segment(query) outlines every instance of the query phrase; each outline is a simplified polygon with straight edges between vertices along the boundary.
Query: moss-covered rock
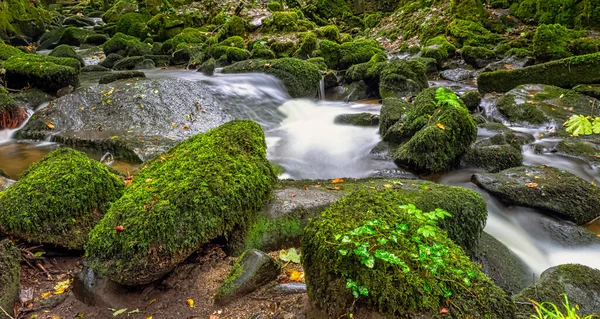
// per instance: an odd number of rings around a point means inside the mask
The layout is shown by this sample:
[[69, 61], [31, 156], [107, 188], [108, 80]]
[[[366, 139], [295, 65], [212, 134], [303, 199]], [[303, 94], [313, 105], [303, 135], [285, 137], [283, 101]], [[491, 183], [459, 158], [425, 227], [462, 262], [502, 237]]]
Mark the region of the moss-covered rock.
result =
[[573, 88], [574, 91], [597, 99], [600, 99], [600, 85], [578, 85]]
[[72, 46], [79, 46], [84, 43], [89, 36], [96, 35], [93, 31], [88, 30], [74, 27], [67, 27], [58, 41], [58, 45], [64, 44]]
[[75, 59], [79, 61], [82, 67], [86, 65], [85, 64], [83, 60], [70, 45], [60, 45], [55, 48], [49, 53], [49, 56], [60, 57], [71, 58]]
[[421, 56], [435, 59], [439, 64], [445, 61], [456, 54], [456, 47], [449, 42], [444, 36], [438, 36], [427, 41], [425, 45], [421, 52]]
[[473, 112], [477, 111], [481, 103], [482, 99], [481, 95], [478, 91], [474, 90], [473, 90], [465, 92], [461, 97], [460, 97], [469, 111]]
[[398, 131], [402, 144], [394, 154], [394, 161], [400, 165], [408, 166], [414, 169], [430, 172], [441, 172], [456, 166], [461, 156], [466, 152], [477, 137], [477, 127], [465, 106], [453, 106], [443, 102], [438, 102], [435, 93], [442, 89], [447, 94], [452, 93], [444, 89], [429, 88], [425, 90], [417, 96], [414, 107], [409, 110]]
[[24, 52], [13, 46], [7, 44], [1, 43], [0, 44], [0, 62], [4, 60], [6, 60], [14, 56], [21, 56], [25, 54]]
[[406, 97], [415, 96], [428, 87], [427, 74], [427, 69], [423, 64], [416, 60], [400, 60], [390, 62], [382, 66], [381, 71], [379, 75], [380, 79], [379, 88], [379, 94], [382, 98], [393, 97]]
[[52, 20], [52, 13], [44, 9], [44, 7], [29, 1], [19, 0], [5, 0], [0, 3], [0, 40], [10, 40], [16, 38], [29, 38], [29, 41], [38, 39], [43, 33]]
[[50, 153], [29, 168], [15, 184], [0, 194], [0, 228], [4, 232], [34, 243], [53, 244], [72, 249], [82, 249], [89, 232], [102, 217], [111, 203], [119, 198], [123, 192], [124, 184], [117, 176], [112, 174], [104, 165], [89, 158], [84, 154], [68, 148], [61, 148]]
[[544, 24], [537, 27], [533, 40], [532, 48], [535, 59], [541, 62], [564, 58], [570, 55], [566, 46], [567, 42], [571, 38], [568, 29], [559, 24], [548, 25]]
[[[160, 278], [203, 245], [219, 237], [228, 237], [234, 232], [244, 232], [255, 214], [269, 197], [275, 177], [272, 167], [266, 158], [266, 146], [263, 132], [258, 124], [248, 121], [232, 121], [203, 134], [197, 135], [177, 145], [167, 153], [149, 160], [126, 190], [124, 196], [114, 204], [102, 220], [91, 232], [86, 248], [86, 257], [90, 265], [106, 274], [110, 279], [122, 284], [133, 285], [145, 284]], [[113, 231], [118, 224], [124, 227], [123, 233]]]
[[125, 57], [132, 56], [141, 56], [151, 54], [152, 47], [148, 44], [142, 42], [138, 39], [132, 36], [129, 36], [122, 33], [117, 33], [109, 40], [103, 45], [103, 49], [105, 54], [109, 55], [115, 53]]
[[218, 290], [215, 296], [215, 303], [221, 305], [228, 304], [236, 299], [254, 291], [263, 285], [277, 278], [281, 271], [281, 266], [270, 256], [258, 250], [252, 249], [243, 253], [237, 260], [224, 283]]
[[581, 1], [575, 2], [570, 5], [566, 5], [561, 2], [538, 0], [521, 0], [519, 1], [514, 1], [510, 7], [510, 13], [520, 19], [527, 21], [535, 21], [541, 24], [552, 24], [556, 23], [564, 25], [570, 28], [582, 29], [591, 28], [596, 28], [600, 26], [599, 22], [591, 17], [600, 10], [600, 5], [595, 2], [591, 2]]
[[270, 12], [274, 12], [283, 11], [283, 7], [281, 3], [278, 1], [271, 1], [267, 4], [267, 8]]
[[379, 128], [379, 132], [385, 141], [394, 142], [400, 142], [398, 141], [390, 140], [390, 138], [386, 136], [389, 129], [395, 124], [401, 120], [406, 113], [412, 106], [411, 104], [401, 99], [397, 98], [385, 98], [382, 102], [382, 106], [380, 114]]
[[20, 89], [29, 86], [40, 89], [48, 93], [53, 94], [60, 89], [70, 85], [74, 87], [79, 86], [79, 73], [81, 65], [78, 60], [70, 58], [63, 58], [48, 56], [41, 56], [33, 54], [15, 56], [1, 63], [6, 72], [7, 79], [11, 79], [8, 83], [9, 88]]
[[516, 139], [515, 135], [510, 132], [506, 132], [493, 137], [484, 139], [475, 143], [464, 155], [461, 160], [462, 166], [482, 168], [489, 172], [498, 172], [509, 168], [521, 166], [523, 162], [523, 157], [520, 146], [516, 147], [505, 140], [508, 139]]
[[139, 13], [134, 12], [130, 12], [123, 15], [118, 19], [115, 29], [116, 32], [140, 38], [141, 37], [145, 37], [143, 33], [146, 23], [150, 20], [150, 16]]
[[499, 35], [491, 32], [478, 22], [468, 20], [454, 19], [447, 27], [447, 32], [453, 40], [454, 43], [456, 43], [460, 46], [483, 46], [496, 44], [500, 39]]
[[374, 114], [366, 112], [361, 113], [353, 114], [342, 114], [335, 117], [334, 123], [339, 124], [359, 126], [378, 126], [379, 122], [379, 117]]
[[600, 311], [600, 271], [586, 266], [575, 264], [566, 264], [550, 268], [542, 273], [540, 279], [516, 295], [513, 300], [524, 303], [519, 305], [517, 309], [523, 316], [518, 318], [528, 318], [530, 314], [534, 315], [536, 311], [525, 303], [530, 299], [539, 302], [550, 302], [557, 306], [561, 313], [565, 313], [567, 309], [563, 306], [564, 298], [562, 294], [567, 294], [570, 307], [579, 306], [577, 314], [582, 316], [591, 315], [597, 315]]
[[19, 249], [8, 239], [0, 240], [0, 307], [11, 314], [19, 298], [20, 286], [20, 262], [21, 258]]
[[495, 60], [496, 56], [495, 52], [484, 47], [478, 47], [464, 46], [461, 50], [461, 55], [465, 62], [471, 65], [476, 68], [482, 68], [486, 66]]
[[116, 23], [122, 15], [129, 13], [134, 12], [138, 9], [138, 5], [137, 1], [133, 0], [118, 0], [114, 2], [111, 8], [102, 15], [102, 19], [107, 23]]
[[227, 21], [219, 31], [216, 37], [221, 41], [227, 38], [232, 36], [236, 36], [245, 37], [247, 32], [247, 25], [248, 25], [247, 21], [242, 18], [238, 16], [232, 16]]
[[[415, 217], [398, 206], [415, 202], [401, 191], [387, 190], [380, 192], [363, 190], [349, 195], [334, 204], [306, 227], [302, 249], [308, 292], [311, 301], [329, 317], [338, 317], [347, 313], [347, 309], [352, 305], [353, 311], [376, 312], [388, 317], [436, 316], [440, 308], [445, 307], [458, 317], [469, 316], [480, 318], [514, 318], [514, 306], [503, 290], [496, 286], [470, 261], [461, 248], [448, 239], [445, 232], [434, 226], [435, 236], [419, 236], [419, 229], [430, 224]], [[395, 265], [376, 258], [373, 267], [362, 266], [360, 258], [350, 253], [344, 256], [339, 251], [344, 245], [330, 244], [338, 242], [340, 237], [375, 220], [392, 226], [402, 224], [403, 231], [399, 232], [396, 239], [374, 248], [393, 254], [400, 263]], [[425, 265], [433, 262], [426, 256], [415, 258], [424, 247], [435, 245], [445, 246], [443, 252], [438, 256], [445, 267], [435, 267], [433, 274]], [[347, 288], [347, 279], [368, 290], [368, 296], [362, 296], [356, 300], [352, 296], [352, 290]], [[452, 294], [452, 302], [449, 306], [446, 302], [448, 294]], [[468, 285], [462, 285], [463, 277], [467, 278]], [[475, 299], [472, 291], [478, 291]], [[384, 256], [374, 252], [375, 256]]]
[[544, 166], [537, 166], [533, 167], [521, 167], [513, 168], [492, 174], [476, 174], [471, 178], [477, 185], [508, 203], [540, 209], [573, 221], [581, 225], [585, 225], [599, 216], [599, 212], [595, 209], [600, 203], [600, 190], [594, 185], [585, 181], [574, 175], [552, 167]]
[[[376, 41], [372, 40], [354, 40], [356, 41], [342, 43], [339, 47], [339, 62], [337, 66], [341, 69], [346, 69], [352, 65], [367, 62], [375, 55], [383, 52], [380, 46]], [[323, 50], [322, 46], [320, 50]]]
[[272, 25], [275, 31], [284, 32], [284, 33], [297, 31], [299, 18], [297, 12], [274, 12], [272, 18]]
[[318, 67], [314, 64], [303, 60], [292, 58], [285, 58], [276, 60], [250, 60], [236, 63], [230, 66], [223, 68], [223, 73], [236, 73], [261, 72], [273, 75], [281, 80], [287, 89], [290, 95], [295, 98], [302, 97], [312, 97], [316, 96], [320, 81], [322, 77]]
[[334, 25], [329, 25], [317, 29], [316, 31], [316, 35], [323, 38], [327, 39], [331, 41], [336, 41], [336, 42], [340, 40], [340, 32], [338, 27]]
[[146, 77], [144, 73], [140, 71], [126, 71], [124, 72], [112, 73], [102, 76], [99, 80], [99, 84], [106, 84], [111, 83], [118, 80], [128, 79], [135, 78], [144, 78]]
[[494, 92], [506, 92], [522, 84], [546, 84], [566, 88], [570, 88], [579, 84], [591, 84], [600, 82], [600, 53], [572, 57], [510, 71], [502, 70], [491, 72], [485, 72], [480, 75], [477, 82], [479, 91], [483, 94]]
[[208, 76], [213, 76], [216, 68], [216, 60], [213, 58], [211, 58], [206, 61], [198, 68], [198, 72], [201, 72]]
[[115, 63], [123, 59], [123, 56], [119, 54], [115, 53], [110, 53], [98, 64], [101, 66], [110, 69], [114, 67]]

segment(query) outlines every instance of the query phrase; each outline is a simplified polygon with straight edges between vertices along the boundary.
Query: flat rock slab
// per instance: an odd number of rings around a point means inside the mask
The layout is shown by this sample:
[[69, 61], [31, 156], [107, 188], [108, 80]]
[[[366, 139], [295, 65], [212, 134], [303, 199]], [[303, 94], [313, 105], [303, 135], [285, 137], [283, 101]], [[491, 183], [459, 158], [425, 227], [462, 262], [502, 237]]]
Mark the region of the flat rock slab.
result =
[[600, 191], [596, 186], [569, 173], [552, 167], [544, 166], [527, 167], [522, 166], [491, 174], [473, 174], [472, 181], [477, 185], [508, 203], [518, 205], [540, 209], [573, 221], [580, 225], [584, 225], [589, 223], [600, 216]]
[[62, 97], [35, 113], [25, 127], [17, 133], [17, 138], [26, 139], [47, 139], [74, 147], [112, 153], [118, 158], [134, 162], [141, 162], [165, 151], [178, 142], [198, 133], [206, 131], [231, 120], [230, 116], [222, 111], [220, 105], [210, 92], [205, 84], [177, 79], [167, 79], [147, 80], [126, 80], [82, 89]]

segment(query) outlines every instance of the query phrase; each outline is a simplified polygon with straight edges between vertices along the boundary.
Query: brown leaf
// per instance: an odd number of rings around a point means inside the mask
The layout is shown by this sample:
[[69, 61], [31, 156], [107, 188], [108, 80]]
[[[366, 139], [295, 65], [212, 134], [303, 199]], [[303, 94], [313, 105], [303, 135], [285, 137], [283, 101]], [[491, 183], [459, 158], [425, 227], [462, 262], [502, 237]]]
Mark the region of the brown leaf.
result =
[[118, 226], [116, 226], [115, 229], [116, 232], [120, 232], [124, 231], [124, 227], [120, 225]]
[[529, 188], [535, 188], [539, 186], [537, 183], [526, 183], [525, 186]]
[[326, 189], [331, 190], [333, 190], [338, 191], [342, 189], [339, 187], [329, 187]]
[[48, 128], [52, 130], [56, 127], [54, 125], [50, 120], [46, 120], [45, 123]]

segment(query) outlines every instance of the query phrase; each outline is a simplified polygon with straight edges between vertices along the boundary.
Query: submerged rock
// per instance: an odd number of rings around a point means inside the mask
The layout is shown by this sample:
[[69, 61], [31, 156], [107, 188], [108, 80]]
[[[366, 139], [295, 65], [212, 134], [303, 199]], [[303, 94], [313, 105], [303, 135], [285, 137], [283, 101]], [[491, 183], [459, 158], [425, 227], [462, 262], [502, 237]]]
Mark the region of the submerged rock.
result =
[[230, 303], [236, 299], [254, 291], [269, 282], [277, 278], [281, 271], [280, 265], [272, 258], [268, 255], [255, 249], [251, 249], [243, 253], [234, 265], [223, 285], [219, 288], [215, 297], [215, 303], [219, 305], [224, 305]]
[[573, 221], [580, 225], [584, 225], [599, 217], [600, 213], [597, 208], [600, 207], [600, 191], [596, 186], [569, 173], [552, 167], [544, 166], [536, 166], [534, 167], [520, 167], [508, 169], [495, 174], [473, 174], [472, 181], [477, 185], [508, 203], [540, 209]]
[[[372, 312], [388, 317], [436, 316], [443, 307], [458, 317], [469, 316], [481, 318], [514, 318], [514, 304], [502, 289], [498, 287], [472, 263], [467, 255], [442, 232], [436, 233], [435, 239], [419, 235], [419, 230], [427, 224], [434, 230], [439, 228], [413, 216], [405, 210], [400, 209], [398, 205], [414, 203], [402, 193], [388, 189], [380, 192], [364, 189], [350, 194], [332, 205], [306, 227], [302, 248], [302, 254], [308, 294], [317, 308], [323, 310], [329, 318], [336, 318], [346, 313], [348, 308]], [[393, 226], [400, 224], [403, 230], [397, 233], [396, 241], [388, 241], [383, 245], [374, 238], [362, 239], [368, 235], [359, 236], [351, 235], [351, 231], [366, 225], [388, 234], [384, 227], [377, 227], [383, 223]], [[355, 245], [331, 244], [332, 241], [342, 243], [340, 237], [345, 235], [359, 241], [367, 241], [371, 247], [379, 246], [380, 252], [374, 253], [373, 268], [362, 265], [361, 259], [369, 261], [369, 257], [352, 251]], [[428, 267], [436, 267], [426, 259], [413, 258], [424, 244], [430, 248], [434, 242], [447, 248], [439, 257], [445, 268], [437, 268], [433, 275]], [[470, 288], [478, 292], [476, 298], [459, 283], [468, 280]], [[356, 296], [363, 292], [357, 303], [351, 285], [355, 285]], [[452, 295], [452, 304], [446, 304], [448, 293]], [[345, 254], [339, 251], [345, 247], [351, 250]], [[449, 269], [462, 269], [462, 275]], [[365, 253], [370, 256], [369, 247], [364, 247]], [[413, 241], [415, 237], [419, 238], [419, 245]]]
[[[0, 240], [0, 307], [11, 314], [13, 309], [18, 300], [20, 288], [20, 258], [21, 260], [20, 252], [14, 244], [8, 239]], [[5, 317], [3, 313], [1, 317]]]
[[550, 302], [557, 306], [563, 314], [566, 310], [563, 305], [565, 300], [562, 294], [567, 294], [570, 307], [579, 306], [579, 311], [576, 313], [582, 316], [596, 314], [600, 313], [600, 270], [577, 264], [568, 264], [550, 268], [543, 272], [539, 280], [517, 294], [514, 298], [515, 301], [524, 302], [518, 306], [518, 313], [523, 314], [521, 318], [529, 318], [529, 314], [535, 314], [534, 308], [526, 304], [530, 299], [539, 302]]
[[121, 196], [124, 186], [123, 182], [103, 165], [84, 154], [67, 148], [61, 148], [51, 152], [38, 162], [34, 164], [22, 175], [20, 180], [4, 191], [0, 197], [0, 230], [33, 243], [52, 244], [62, 246], [69, 249], [82, 249], [89, 231], [100, 220], [110, 204]]
[[[125, 192], [90, 233], [86, 247], [86, 259], [91, 267], [98, 270], [117, 283], [127, 285], [142, 285], [157, 280], [168, 273], [202, 246], [218, 238], [226, 238], [231, 246], [236, 245], [234, 237], [247, 231], [249, 223], [263, 206], [271, 194], [273, 184], [276, 178], [272, 166], [266, 158], [266, 145], [261, 127], [254, 122], [235, 120], [222, 125], [203, 134], [196, 135], [178, 144], [167, 152], [146, 162], [143, 169], [137, 174]], [[124, 231], [116, 232], [115, 226], [122, 226]]]
[[223, 112], [219, 104], [204, 84], [198, 82], [175, 79], [156, 80], [119, 81], [106, 85], [100, 85], [80, 90], [56, 100], [34, 114], [25, 127], [17, 132], [17, 138], [42, 140], [48, 138], [52, 141], [69, 145], [73, 147], [111, 153], [117, 158], [133, 162], [141, 162], [165, 151], [181, 140], [219, 125], [232, 118]]

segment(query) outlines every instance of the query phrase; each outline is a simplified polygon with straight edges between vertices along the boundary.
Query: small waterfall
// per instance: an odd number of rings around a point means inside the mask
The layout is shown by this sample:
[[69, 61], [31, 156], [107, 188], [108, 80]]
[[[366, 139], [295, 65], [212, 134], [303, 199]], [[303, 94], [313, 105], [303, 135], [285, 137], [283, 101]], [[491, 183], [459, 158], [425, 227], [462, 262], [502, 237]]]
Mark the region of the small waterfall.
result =
[[325, 75], [323, 75], [320, 81], [319, 85], [319, 89], [318, 94], [319, 100], [325, 100]]

